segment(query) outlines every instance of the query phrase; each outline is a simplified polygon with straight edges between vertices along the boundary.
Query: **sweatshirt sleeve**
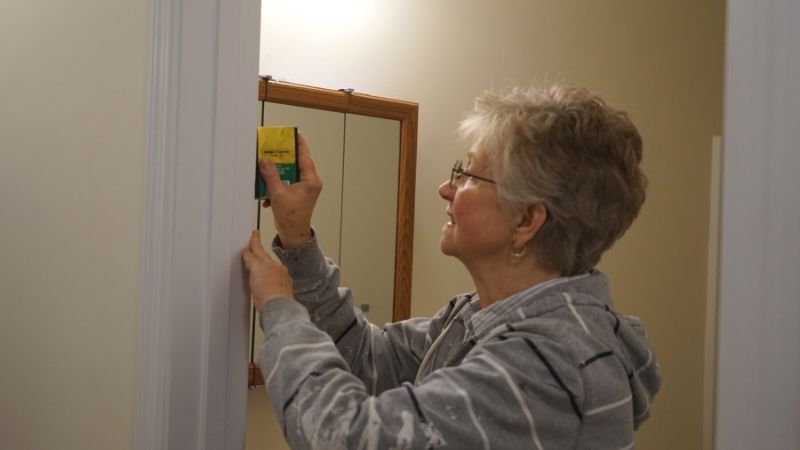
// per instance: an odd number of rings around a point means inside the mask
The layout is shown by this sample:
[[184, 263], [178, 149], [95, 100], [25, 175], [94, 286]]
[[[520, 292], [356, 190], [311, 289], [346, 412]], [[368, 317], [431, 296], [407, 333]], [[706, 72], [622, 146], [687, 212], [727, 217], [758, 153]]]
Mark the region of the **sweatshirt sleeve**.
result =
[[[405, 382], [376, 394], [371, 393], [365, 383], [353, 375], [328, 334], [318, 329], [309, 319], [305, 308], [292, 299], [280, 298], [268, 302], [262, 310], [262, 324], [268, 331], [259, 359], [270, 396], [288, 442], [295, 449], [335, 449], [500, 448], [573, 448], [581, 418], [575, 411], [575, 404], [583, 395], [579, 373], [561, 372], [561, 382], [568, 387], [572, 398], [554, 380], [548, 366], [535, 357], [526, 341], [513, 336], [493, 340], [473, 349], [458, 366], [439, 369], [422, 379], [418, 385]], [[553, 341], [532, 338], [551, 364], [562, 365], [559, 361], [564, 353]]]
[[[287, 267], [294, 281], [294, 297], [307, 311], [308, 318], [314, 326], [328, 335], [346, 363], [346, 368], [366, 385], [370, 393], [377, 393], [406, 381], [413, 380], [425, 351], [430, 344], [431, 323], [435, 329], [442, 318], [418, 318], [389, 324], [379, 327], [369, 322], [359, 309], [353, 307], [351, 290], [339, 286], [340, 274], [338, 266], [329, 258], [325, 258], [314, 237], [305, 246], [294, 249], [283, 249], [277, 237], [273, 242], [273, 251]], [[261, 324], [266, 337], [271, 329], [283, 323], [284, 317], [268, 312], [261, 312]]]

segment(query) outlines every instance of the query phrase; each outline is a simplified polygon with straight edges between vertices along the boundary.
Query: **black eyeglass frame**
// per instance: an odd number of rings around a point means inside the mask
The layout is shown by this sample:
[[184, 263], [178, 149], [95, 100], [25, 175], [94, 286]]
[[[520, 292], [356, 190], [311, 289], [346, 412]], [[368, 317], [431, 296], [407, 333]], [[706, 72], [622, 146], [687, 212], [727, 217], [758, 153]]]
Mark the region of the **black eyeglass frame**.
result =
[[463, 163], [461, 160], [457, 160], [451, 170], [451, 175], [449, 185], [453, 186], [455, 181], [459, 176], [463, 175], [493, 184], [497, 184], [498, 183], [494, 180], [477, 175], [463, 170]]

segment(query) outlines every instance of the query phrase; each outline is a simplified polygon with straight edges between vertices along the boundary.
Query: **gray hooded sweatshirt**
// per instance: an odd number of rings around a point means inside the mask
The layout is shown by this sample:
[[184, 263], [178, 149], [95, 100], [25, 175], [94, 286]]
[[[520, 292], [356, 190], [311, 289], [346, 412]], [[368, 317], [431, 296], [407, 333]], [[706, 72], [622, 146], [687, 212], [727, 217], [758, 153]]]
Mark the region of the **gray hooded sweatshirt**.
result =
[[458, 295], [432, 318], [416, 318], [375, 327], [354, 307], [349, 289], [339, 287], [339, 268], [322, 254], [314, 238], [304, 248], [287, 250], [274, 243], [274, 251], [288, 268], [294, 280], [295, 298], [276, 298], [266, 303], [260, 311], [260, 324], [266, 336], [258, 359], [273, 406], [293, 449], [634, 449], [634, 432], [649, 415], [649, 408], [660, 383], [660, 373], [640, 320], [613, 312], [606, 276], [598, 271], [544, 282], [481, 309], [476, 294]]

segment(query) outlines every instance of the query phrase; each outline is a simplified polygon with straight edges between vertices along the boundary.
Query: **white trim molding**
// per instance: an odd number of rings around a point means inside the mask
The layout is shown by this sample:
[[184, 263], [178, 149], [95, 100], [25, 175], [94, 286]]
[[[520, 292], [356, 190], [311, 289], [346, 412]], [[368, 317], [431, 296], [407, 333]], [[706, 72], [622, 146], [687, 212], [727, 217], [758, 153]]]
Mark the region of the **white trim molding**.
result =
[[800, 334], [800, 279], [798, 265], [800, 258], [800, 178], [797, 173], [800, 166], [800, 128], [797, 123], [800, 111], [800, 53], [797, 49], [800, 31], [796, 25], [800, 12], [800, 2], [790, 0], [759, 2], [732, 0], [727, 5], [725, 116], [721, 229], [715, 448], [727, 450], [762, 448], [777, 449], [800, 449]]
[[167, 449], [167, 440], [169, 405], [170, 361], [170, 277], [172, 262], [172, 236], [174, 228], [174, 172], [177, 149], [176, 144], [178, 52], [180, 15], [180, 0], [165, 0], [151, 2], [150, 21], [150, 66], [148, 92], [148, 108], [144, 182], [144, 200], [140, 265], [140, 285], [139, 328], [133, 446], [137, 450]]
[[139, 337], [134, 444], [135, 450], [188, 449], [243, 449], [246, 404], [248, 307], [239, 253], [249, 235], [252, 213], [252, 180], [254, 169], [255, 128], [258, 123], [257, 88], [260, 0], [152, 0], [151, 5], [150, 77], [141, 263]]

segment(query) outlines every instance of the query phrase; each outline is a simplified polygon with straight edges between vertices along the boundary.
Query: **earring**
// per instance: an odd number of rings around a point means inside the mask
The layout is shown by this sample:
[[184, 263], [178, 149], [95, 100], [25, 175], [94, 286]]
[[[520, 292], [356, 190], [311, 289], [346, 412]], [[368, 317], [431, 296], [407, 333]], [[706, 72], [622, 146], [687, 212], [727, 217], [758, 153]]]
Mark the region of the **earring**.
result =
[[519, 251], [515, 251], [513, 247], [513, 241], [510, 253], [511, 256], [517, 259], [521, 259], [526, 253], [527, 248], [528, 247], [524, 246]]

